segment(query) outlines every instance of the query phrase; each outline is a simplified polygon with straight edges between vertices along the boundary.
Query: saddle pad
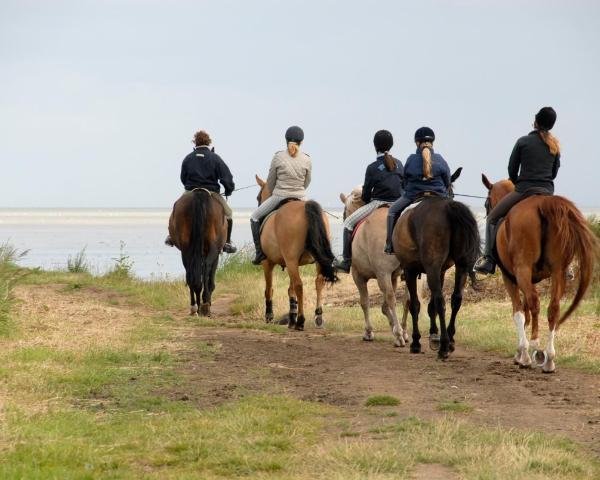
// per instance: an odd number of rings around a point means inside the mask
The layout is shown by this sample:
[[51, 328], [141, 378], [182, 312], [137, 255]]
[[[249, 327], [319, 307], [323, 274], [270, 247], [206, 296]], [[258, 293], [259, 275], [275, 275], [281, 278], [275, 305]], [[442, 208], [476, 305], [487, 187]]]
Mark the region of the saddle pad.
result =
[[352, 232], [351, 239], [353, 240], [358, 231], [359, 227], [376, 211], [382, 208], [389, 208], [389, 205], [385, 204], [380, 206], [374, 210], [356, 224]]

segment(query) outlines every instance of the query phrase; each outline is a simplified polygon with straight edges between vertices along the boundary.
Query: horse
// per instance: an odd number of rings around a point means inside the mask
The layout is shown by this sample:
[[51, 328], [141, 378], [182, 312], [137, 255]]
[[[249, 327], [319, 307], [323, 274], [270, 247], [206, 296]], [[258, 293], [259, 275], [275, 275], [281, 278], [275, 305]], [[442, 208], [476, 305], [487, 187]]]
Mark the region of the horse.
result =
[[[546, 373], [554, 373], [556, 366], [554, 341], [557, 329], [576, 309], [591, 283], [598, 244], [584, 217], [572, 202], [562, 196], [550, 196], [534, 195], [523, 200], [511, 209], [497, 230], [495, 246], [496, 255], [506, 289], [511, 299], [513, 310], [513, 317], [519, 340], [514, 362], [524, 368], [532, 367], [532, 359], [528, 350], [530, 345], [533, 350], [533, 361]], [[543, 362], [537, 363], [539, 343], [538, 322], [540, 310], [540, 300], [535, 284], [547, 278], [551, 280], [550, 302], [547, 310], [549, 331]], [[503, 180], [493, 183], [482, 173], [482, 182], [488, 191], [485, 207], [487, 213], [507, 194], [514, 190], [514, 184], [509, 180]], [[564, 313], [560, 316], [560, 300], [564, 293], [567, 274], [570, 263], [575, 259], [579, 263], [579, 283], [571, 304]], [[531, 322], [531, 340], [527, 341], [525, 329]]]
[[190, 292], [190, 315], [210, 316], [211, 299], [215, 286], [215, 276], [218, 264], [219, 255], [225, 243], [227, 234], [227, 224], [222, 205], [212, 197], [219, 194], [203, 189], [196, 189], [190, 193], [186, 193], [175, 203], [169, 221], [169, 233], [174, 244], [181, 252], [182, 262], [186, 272], [186, 282]]
[[[396, 293], [398, 280], [402, 273], [399, 261], [394, 256], [386, 255], [384, 249], [386, 238], [386, 221], [388, 209], [383, 207], [376, 210], [357, 225], [352, 244], [352, 276], [359, 293], [361, 306], [364, 316], [365, 326], [364, 341], [374, 341], [374, 335], [369, 313], [369, 302], [368, 281], [375, 278], [383, 296], [382, 313], [387, 317], [394, 337], [394, 346], [403, 347], [408, 339], [407, 322], [409, 303], [408, 296], [403, 290], [401, 300], [403, 306], [402, 325], [399, 325], [396, 309]], [[362, 186], [358, 186], [348, 195], [340, 193], [340, 199], [345, 206], [344, 213], [344, 219], [365, 204], [361, 198]]]
[[[317, 297], [314, 321], [318, 329], [324, 325], [323, 317], [322, 290], [326, 283], [333, 284], [338, 280], [332, 264], [334, 257], [330, 242], [330, 235], [328, 219], [319, 204], [315, 201], [293, 200], [284, 200], [281, 205], [263, 221], [260, 240], [262, 249], [267, 259], [262, 262], [265, 280], [265, 321], [270, 324], [273, 320], [273, 269], [277, 265], [287, 269], [290, 282], [288, 290], [289, 302], [288, 328], [303, 331], [305, 322], [303, 294], [303, 284], [298, 267], [316, 262], [316, 277], [315, 284]], [[257, 199], [259, 205], [271, 195], [266, 183], [256, 174], [256, 182], [261, 187]]]
[[[438, 358], [446, 360], [454, 349], [455, 321], [461, 305], [465, 284], [480, 253], [480, 238], [476, 219], [467, 206], [450, 198], [434, 195], [426, 192], [420, 203], [400, 217], [393, 231], [393, 246], [395, 254], [404, 271], [410, 298], [409, 307], [413, 323], [412, 341], [410, 347], [410, 353], [421, 353], [421, 348], [418, 321], [420, 306], [417, 289], [417, 278], [424, 272], [427, 276], [427, 283], [431, 292], [431, 299], [428, 306], [428, 312], [430, 319], [430, 348], [437, 347], [437, 331], [436, 316], [440, 321], [440, 328]], [[454, 288], [451, 298], [451, 317], [447, 328], [445, 316], [445, 301], [442, 292], [446, 270], [455, 265]], [[460, 172], [456, 172], [452, 176], [453, 182]]]

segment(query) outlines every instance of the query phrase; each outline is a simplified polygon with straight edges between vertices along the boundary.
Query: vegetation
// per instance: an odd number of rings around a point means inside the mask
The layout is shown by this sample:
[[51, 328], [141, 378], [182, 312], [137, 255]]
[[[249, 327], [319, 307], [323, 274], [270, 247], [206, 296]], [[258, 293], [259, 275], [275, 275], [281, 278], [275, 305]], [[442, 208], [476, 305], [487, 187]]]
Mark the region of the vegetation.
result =
[[69, 256], [67, 260], [67, 268], [68, 272], [73, 273], [90, 273], [90, 267], [85, 254], [86, 246], [74, 256]]
[[438, 410], [445, 412], [467, 413], [472, 411], [473, 407], [464, 402], [456, 400], [451, 400], [453, 401], [448, 401], [440, 403], [438, 407]]
[[368, 398], [365, 404], [367, 406], [395, 406], [400, 404], [400, 401], [395, 397], [388, 395], [375, 395], [377, 396], [372, 396]]
[[0, 335], [5, 335], [8, 331], [9, 312], [14, 304], [15, 300], [13, 293], [13, 289], [19, 280], [24, 276], [25, 272], [17, 266], [18, 259], [24, 256], [27, 252], [19, 252], [7, 243], [0, 244]]

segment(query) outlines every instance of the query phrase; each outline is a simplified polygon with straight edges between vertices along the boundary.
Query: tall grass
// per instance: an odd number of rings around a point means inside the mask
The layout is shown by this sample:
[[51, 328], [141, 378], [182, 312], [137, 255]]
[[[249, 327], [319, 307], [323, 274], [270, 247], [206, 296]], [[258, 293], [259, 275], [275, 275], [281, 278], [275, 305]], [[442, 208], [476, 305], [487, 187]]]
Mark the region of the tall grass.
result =
[[86, 247], [83, 247], [82, 250], [73, 256], [69, 256], [67, 260], [67, 270], [71, 273], [90, 273], [90, 267], [86, 255]]
[[24, 270], [18, 267], [16, 262], [26, 254], [26, 252], [18, 252], [18, 250], [6, 243], [0, 245], [0, 333], [6, 333], [8, 315], [12, 306], [14, 303], [13, 288], [18, 281], [24, 274]]

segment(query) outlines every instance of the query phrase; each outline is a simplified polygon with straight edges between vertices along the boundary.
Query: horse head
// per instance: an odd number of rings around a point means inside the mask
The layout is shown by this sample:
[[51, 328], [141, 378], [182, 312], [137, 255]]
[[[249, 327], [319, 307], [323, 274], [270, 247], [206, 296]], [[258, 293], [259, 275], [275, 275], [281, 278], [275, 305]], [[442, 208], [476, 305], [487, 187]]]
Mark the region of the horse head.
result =
[[260, 188], [257, 198], [258, 205], [261, 205], [266, 199], [270, 197], [272, 193], [269, 189], [267, 183], [256, 174], [255, 177], [256, 181]]
[[344, 220], [345, 219], [359, 208], [365, 204], [362, 200], [362, 184], [354, 188], [349, 195], [345, 195], [344, 193], [340, 193], [339, 197], [341, 201], [345, 206], [343, 216]]
[[501, 180], [495, 183], [490, 182], [486, 175], [482, 173], [482, 182], [488, 191], [488, 195], [485, 202], [486, 214], [488, 214], [498, 203], [502, 198], [515, 189], [514, 185], [509, 179]]

